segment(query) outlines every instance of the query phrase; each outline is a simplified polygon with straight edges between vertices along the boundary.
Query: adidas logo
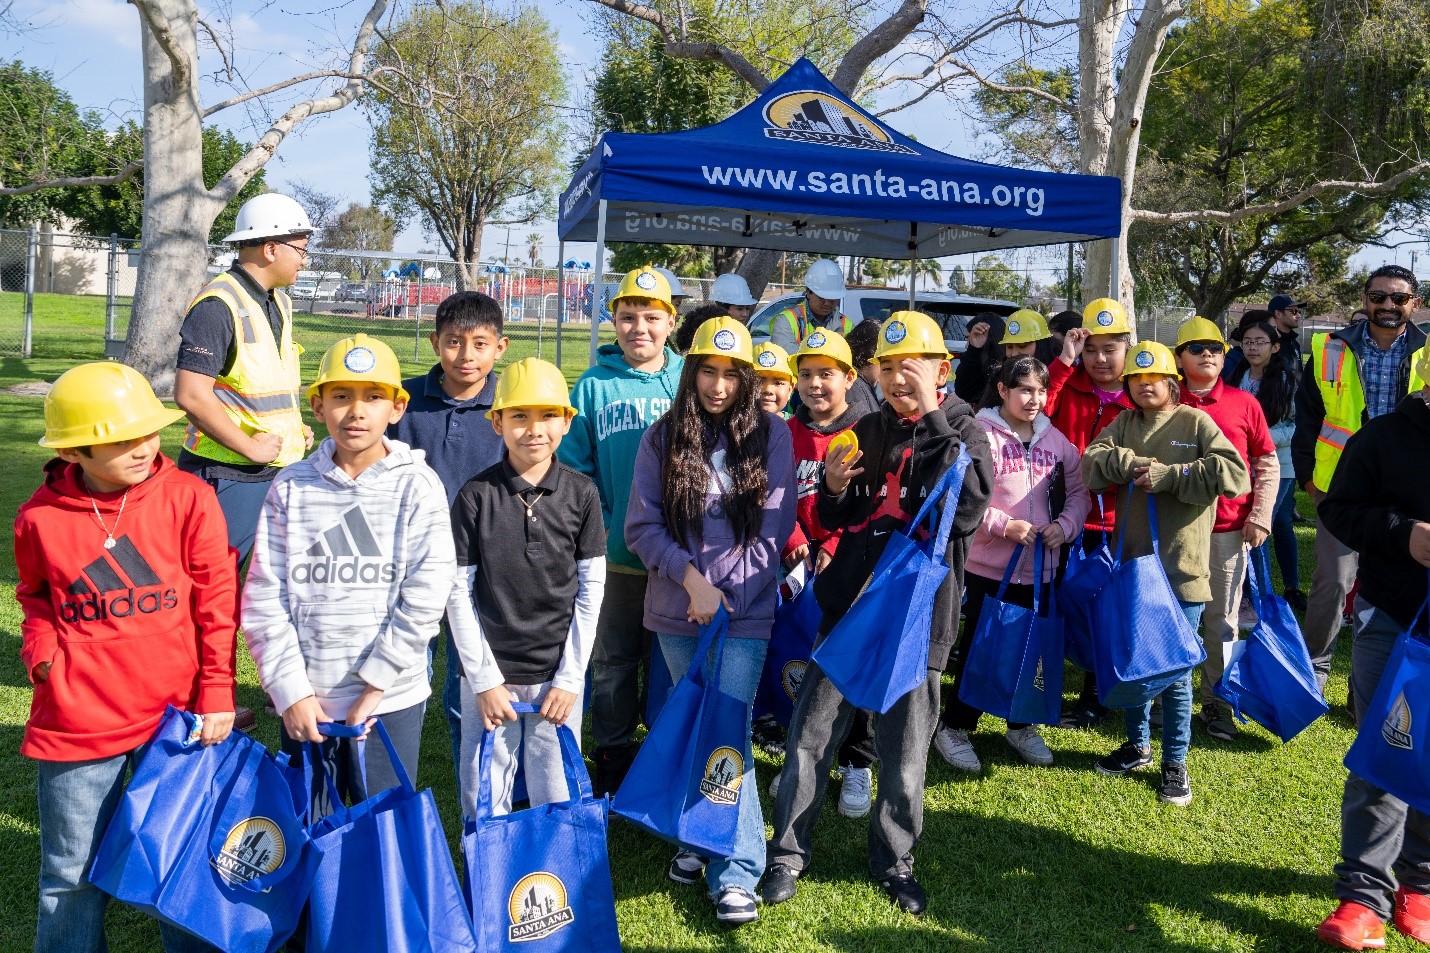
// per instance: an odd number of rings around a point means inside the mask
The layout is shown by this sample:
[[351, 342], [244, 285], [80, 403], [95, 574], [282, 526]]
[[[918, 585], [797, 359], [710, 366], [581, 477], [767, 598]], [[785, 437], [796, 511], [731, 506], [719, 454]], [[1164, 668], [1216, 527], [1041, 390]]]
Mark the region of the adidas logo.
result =
[[111, 618], [127, 618], [139, 614], [150, 614], [177, 607], [177, 593], [173, 587], [163, 588], [163, 582], [126, 535], [116, 540], [114, 548], [105, 552], [82, 570], [81, 575], [70, 584], [66, 591], [69, 597], [60, 603], [60, 619], [69, 623], [107, 620]]
[[318, 539], [303, 553], [312, 560], [294, 562], [289, 572], [293, 583], [308, 584], [392, 583], [396, 578], [396, 563], [385, 560], [372, 530], [359, 506], [355, 506], [344, 513], [340, 521], [320, 534]]

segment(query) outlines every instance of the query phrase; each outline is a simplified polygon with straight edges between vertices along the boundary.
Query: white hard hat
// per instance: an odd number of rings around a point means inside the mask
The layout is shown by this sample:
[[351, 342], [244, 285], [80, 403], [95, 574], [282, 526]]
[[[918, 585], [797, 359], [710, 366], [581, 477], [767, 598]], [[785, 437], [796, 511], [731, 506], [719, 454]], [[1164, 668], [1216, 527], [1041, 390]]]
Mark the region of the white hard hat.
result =
[[299, 203], [290, 197], [277, 193], [264, 193], [248, 200], [240, 208], [236, 218], [235, 230], [221, 241], [228, 243], [240, 243], [254, 240], [311, 234], [315, 230], [311, 224], [307, 213]]
[[747, 306], [752, 306], [758, 303], [751, 294], [746, 280], [737, 274], [731, 273], [718, 276], [713, 283], [710, 294], [710, 300], [726, 305]]
[[803, 283], [805, 288], [822, 298], [841, 301], [845, 293], [844, 275], [838, 264], [834, 260], [820, 259], [812, 263], [805, 274]]
[[674, 273], [667, 269], [662, 267], [654, 267], [656, 271], [666, 278], [669, 285], [672, 298], [683, 297], [689, 297], [688, 293], [684, 291], [679, 279]]

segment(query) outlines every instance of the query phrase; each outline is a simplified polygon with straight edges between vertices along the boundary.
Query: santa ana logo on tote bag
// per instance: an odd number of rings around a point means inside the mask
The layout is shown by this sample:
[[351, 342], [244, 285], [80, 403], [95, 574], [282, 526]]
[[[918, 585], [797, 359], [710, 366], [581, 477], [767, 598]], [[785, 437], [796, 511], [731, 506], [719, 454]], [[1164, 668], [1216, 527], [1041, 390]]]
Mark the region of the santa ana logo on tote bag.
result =
[[704, 775], [699, 785], [699, 790], [705, 798], [713, 803], [723, 805], [733, 805], [737, 803], [744, 772], [743, 755], [734, 748], [722, 746], [714, 750], [707, 761]]
[[242, 884], [275, 871], [282, 865], [286, 855], [283, 833], [275, 822], [265, 817], [250, 817], [241, 821], [230, 830], [218, 855], [211, 860], [212, 865], [225, 880], [233, 884]]
[[1412, 723], [1412, 712], [1402, 691], [1393, 704], [1387, 717], [1382, 725], [1381, 734], [1386, 743], [1392, 746], [1406, 750], [1413, 750]]
[[573, 923], [575, 916], [569, 904], [565, 886], [555, 874], [539, 871], [526, 875], [517, 882], [509, 896], [508, 909], [511, 925], [508, 931], [509, 941], [513, 943], [540, 940]]

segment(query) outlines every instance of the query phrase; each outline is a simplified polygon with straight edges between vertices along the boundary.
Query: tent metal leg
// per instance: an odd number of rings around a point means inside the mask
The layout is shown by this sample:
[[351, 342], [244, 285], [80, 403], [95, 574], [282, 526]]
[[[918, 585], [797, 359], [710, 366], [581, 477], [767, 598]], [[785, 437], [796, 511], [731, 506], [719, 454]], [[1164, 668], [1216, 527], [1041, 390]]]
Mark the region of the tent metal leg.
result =
[[565, 274], [565, 264], [564, 239], [558, 239], [557, 274], [558, 279], [557, 302], [557, 312], [555, 330], [556, 339], [555, 352], [556, 356], [555, 362], [559, 368], [562, 363], [562, 353], [563, 321], [566, 313], [565, 290], [566, 285]]
[[908, 310], [916, 310], [917, 255], [917, 233], [918, 227], [917, 223], [910, 222], [909, 255], [909, 277]]
[[605, 247], [608, 205], [607, 200], [603, 199], [599, 203], [595, 256], [593, 260], [593, 278], [589, 356], [590, 367], [597, 363], [597, 354], [600, 317], [599, 313], [603, 288]]

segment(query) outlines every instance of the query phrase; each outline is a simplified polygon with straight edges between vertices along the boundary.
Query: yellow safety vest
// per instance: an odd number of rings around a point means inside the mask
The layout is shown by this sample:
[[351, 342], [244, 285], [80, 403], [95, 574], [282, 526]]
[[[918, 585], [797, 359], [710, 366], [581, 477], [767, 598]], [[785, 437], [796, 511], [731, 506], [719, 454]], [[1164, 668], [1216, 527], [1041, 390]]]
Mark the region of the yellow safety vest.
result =
[[[808, 314], [806, 301], [800, 301], [794, 307], [786, 309], [780, 312], [771, 319], [770, 334], [772, 338], [774, 323], [782, 319], [787, 323], [797, 344], [803, 343], [805, 338], [810, 331], [812, 322]], [[851, 318], [836, 311], [841, 319], [840, 333], [846, 337], [855, 325]]]
[[[292, 310], [290, 297], [278, 290], [274, 296], [282, 317], [280, 340], [275, 341], [265, 309], [233, 274], [225, 272], [215, 277], [195, 298], [188, 308], [210, 297], [225, 303], [234, 321], [235, 353], [232, 368], [214, 380], [214, 392], [231, 420], [247, 434], [273, 433], [283, 437], [282, 449], [272, 465], [281, 467], [302, 459], [306, 447], [300, 407], [301, 374], [299, 357], [303, 349], [292, 338]], [[249, 466], [255, 462], [217, 442], [189, 423], [184, 446], [194, 455], [217, 462]]]
[[[1315, 460], [1312, 481], [1318, 490], [1327, 491], [1347, 441], [1362, 425], [1366, 411], [1366, 403], [1354, 353], [1344, 340], [1326, 333], [1314, 334], [1311, 345], [1312, 365], [1325, 410], [1315, 449]], [[1410, 357], [1409, 393], [1413, 393], [1425, 386], [1415, 368], [1426, 350], [1423, 346]]]

